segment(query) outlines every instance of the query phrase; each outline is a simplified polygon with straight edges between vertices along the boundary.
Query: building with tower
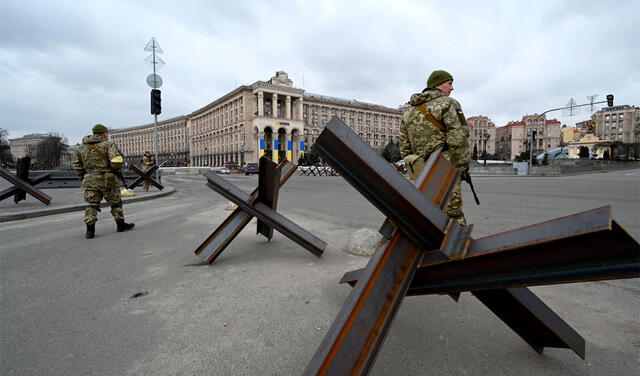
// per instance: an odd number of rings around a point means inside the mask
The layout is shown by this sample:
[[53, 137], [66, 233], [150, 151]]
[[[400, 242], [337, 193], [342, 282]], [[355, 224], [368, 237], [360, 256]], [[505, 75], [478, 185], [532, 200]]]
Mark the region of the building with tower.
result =
[[[159, 146], [159, 159], [168, 161], [167, 165], [222, 166], [227, 163], [256, 163], [263, 154], [275, 161], [286, 159], [296, 163], [302, 154], [311, 147], [325, 126], [333, 116], [339, 117], [374, 149], [381, 151], [389, 141], [398, 139], [402, 111], [374, 104], [309, 93], [303, 89], [294, 87], [293, 82], [285, 71], [278, 71], [271, 79], [241, 86], [189, 114], [158, 122]], [[144, 125], [110, 130], [110, 138], [121, 147], [127, 161], [139, 163], [145, 150], [153, 151], [153, 123]]]

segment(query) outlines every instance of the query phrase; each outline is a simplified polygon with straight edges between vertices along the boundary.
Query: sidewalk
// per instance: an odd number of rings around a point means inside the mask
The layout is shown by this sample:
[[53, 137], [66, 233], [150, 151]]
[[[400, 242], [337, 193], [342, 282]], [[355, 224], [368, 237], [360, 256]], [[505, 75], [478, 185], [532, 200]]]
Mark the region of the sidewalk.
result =
[[[36, 217], [83, 210], [87, 207], [84, 201], [83, 191], [79, 188], [59, 188], [57, 189], [41, 189], [42, 192], [51, 197], [51, 205], [46, 205], [27, 193], [26, 199], [16, 204], [13, 200], [13, 196], [1, 201], [0, 202], [0, 222], [4, 222]], [[152, 187], [148, 193], [140, 188], [134, 190], [135, 196], [122, 196], [123, 205], [133, 202], [148, 200], [173, 194], [176, 191], [174, 187], [165, 186], [162, 192]], [[0, 184], [0, 190], [9, 186], [5, 181]], [[103, 200], [101, 208], [110, 206]]]

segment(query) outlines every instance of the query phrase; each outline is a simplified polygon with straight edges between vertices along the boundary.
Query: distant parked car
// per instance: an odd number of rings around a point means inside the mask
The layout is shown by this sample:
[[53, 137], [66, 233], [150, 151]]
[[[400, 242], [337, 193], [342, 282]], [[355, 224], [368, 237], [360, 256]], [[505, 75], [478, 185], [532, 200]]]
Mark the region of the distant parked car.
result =
[[259, 173], [258, 164], [256, 163], [249, 163], [245, 166], [244, 170], [244, 174], [246, 175], [255, 174]]
[[230, 170], [228, 168], [222, 167], [218, 172], [218, 173], [223, 174], [230, 174]]

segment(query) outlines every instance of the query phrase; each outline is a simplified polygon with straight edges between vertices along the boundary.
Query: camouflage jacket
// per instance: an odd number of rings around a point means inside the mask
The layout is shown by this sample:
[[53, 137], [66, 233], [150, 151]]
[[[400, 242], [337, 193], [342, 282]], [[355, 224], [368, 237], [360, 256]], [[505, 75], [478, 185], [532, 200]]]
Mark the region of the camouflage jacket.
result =
[[143, 155], [142, 162], [143, 160], [143, 166], [147, 167], [151, 167], [153, 164], [152, 158], [146, 155]]
[[[85, 136], [82, 141], [82, 145], [77, 148], [73, 168], [76, 174], [82, 181], [82, 189], [94, 189], [98, 190], [105, 189], [111, 184], [117, 184], [117, 178], [111, 173], [112, 169], [109, 162], [114, 157], [122, 155], [116, 144], [110, 141], [105, 137], [101, 135], [93, 135], [89, 136]], [[106, 160], [94, 150], [91, 145], [95, 145], [108, 159]]]
[[[458, 168], [468, 168], [470, 159], [469, 152], [469, 129], [459, 103], [454, 99], [444, 95], [439, 89], [428, 89], [422, 93], [413, 94], [410, 99], [411, 108], [403, 114], [400, 132], [400, 152], [406, 163], [410, 166], [417, 158], [422, 157], [423, 163], [431, 153], [439, 148], [444, 147], [444, 156]], [[423, 115], [417, 107], [423, 103], [426, 110], [444, 126], [444, 131], [440, 130]]]

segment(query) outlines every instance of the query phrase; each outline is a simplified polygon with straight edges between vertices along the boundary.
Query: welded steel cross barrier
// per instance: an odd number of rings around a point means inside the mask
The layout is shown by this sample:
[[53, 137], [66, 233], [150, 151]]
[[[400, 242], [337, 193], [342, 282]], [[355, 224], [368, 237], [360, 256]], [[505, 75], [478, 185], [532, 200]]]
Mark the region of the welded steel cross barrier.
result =
[[167, 162], [165, 161], [159, 166], [156, 164], [152, 165], [149, 169], [143, 171], [139, 168], [133, 164], [129, 166], [129, 169], [139, 175], [140, 177], [138, 178], [126, 188], [133, 189], [144, 181], [148, 181], [150, 185], [152, 185], [160, 190], [164, 188], [161, 184], [152, 177], [152, 175], [158, 168], [163, 166]]
[[0, 201], [14, 195], [14, 202], [17, 203], [26, 199], [26, 193], [28, 193], [46, 205], [50, 205], [52, 198], [33, 186], [44, 181], [50, 177], [51, 173], [46, 173], [42, 175], [38, 176], [33, 179], [29, 179], [29, 170], [30, 158], [26, 157], [18, 160], [16, 175], [3, 168], [0, 167], [0, 175], [6, 180], [10, 182], [14, 186], [0, 191]]
[[271, 240], [274, 228], [315, 255], [320, 257], [326, 247], [326, 243], [295, 224], [276, 211], [279, 188], [292, 176], [296, 169], [295, 165], [285, 159], [279, 165], [263, 155], [259, 162], [259, 178], [258, 187], [249, 195], [242, 191], [213, 172], [204, 174], [208, 181], [207, 185], [214, 190], [233, 202], [239, 207], [196, 249], [195, 254], [211, 264], [250, 221], [254, 216], [258, 218], [257, 225], [257, 234], [261, 234]]
[[545, 347], [569, 348], [584, 358], [585, 342], [581, 336], [524, 286], [638, 277], [640, 244], [612, 219], [609, 206], [476, 240], [470, 237], [471, 226], [463, 227], [450, 220], [441, 210], [459, 173], [439, 152], [432, 153], [421, 175], [413, 186], [338, 119], [334, 118], [325, 128], [315, 144], [316, 151], [388, 218], [380, 231], [390, 239], [376, 251], [364, 269], [346, 274], [342, 281], [351, 283], [354, 287], [306, 370], [305, 375], [367, 374], [373, 364], [377, 353], [404, 296], [437, 293], [450, 293], [455, 299], [462, 291], [470, 291], [540, 354]]

